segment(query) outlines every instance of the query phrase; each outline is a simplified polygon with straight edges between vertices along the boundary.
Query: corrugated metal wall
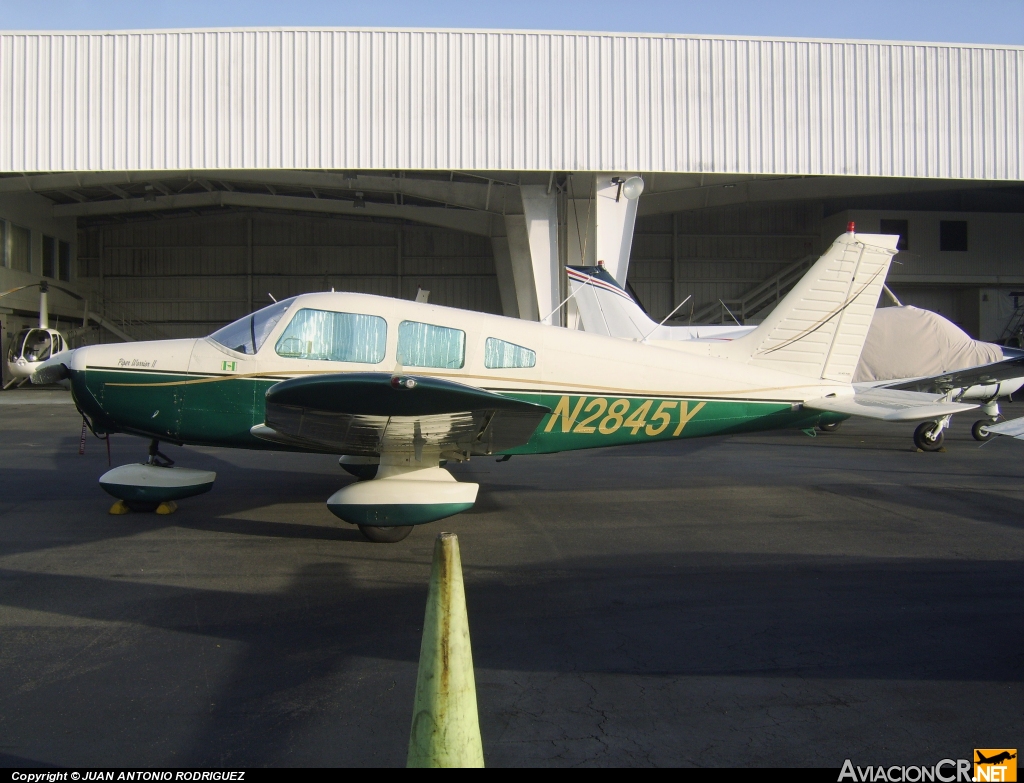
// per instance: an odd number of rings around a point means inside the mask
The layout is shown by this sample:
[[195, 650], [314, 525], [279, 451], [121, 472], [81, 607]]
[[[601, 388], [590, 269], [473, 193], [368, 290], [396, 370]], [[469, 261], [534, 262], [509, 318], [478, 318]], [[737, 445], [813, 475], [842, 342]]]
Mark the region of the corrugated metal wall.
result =
[[638, 297], [653, 317], [660, 320], [688, 295], [694, 296], [677, 317], [686, 317], [692, 302], [694, 312], [721, 299], [729, 302], [806, 255], [821, 253], [821, 204], [796, 202], [765, 205], [748, 205], [643, 217], [637, 219], [628, 277]]
[[0, 171], [297, 168], [658, 171], [1024, 179], [1024, 47], [566, 33], [326, 30], [242, 30], [58, 34], [0, 33]]
[[[418, 288], [429, 290], [432, 303], [498, 313], [501, 309], [490, 241], [486, 238], [440, 228], [382, 220], [365, 220], [254, 212], [147, 221], [83, 229], [80, 238], [80, 275], [101, 286], [104, 302], [114, 320], [126, 319], [128, 323], [147, 322], [165, 337], [199, 336], [270, 302], [268, 293], [279, 299], [299, 293], [332, 289], [413, 298]], [[156, 336], [143, 330], [139, 337]]]

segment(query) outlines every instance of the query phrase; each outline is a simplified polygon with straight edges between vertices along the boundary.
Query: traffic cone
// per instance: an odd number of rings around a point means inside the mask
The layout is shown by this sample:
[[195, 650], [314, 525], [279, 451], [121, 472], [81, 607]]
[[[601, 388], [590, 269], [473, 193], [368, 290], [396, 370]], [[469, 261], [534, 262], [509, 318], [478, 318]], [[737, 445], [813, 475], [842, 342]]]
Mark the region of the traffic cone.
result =
[[470, 638], [460, 554], [457, 535], [443, 532], [436, 538], [424, 621], [411, 731], [406, 767], [484, 767], [484, 762], [479, 724]]

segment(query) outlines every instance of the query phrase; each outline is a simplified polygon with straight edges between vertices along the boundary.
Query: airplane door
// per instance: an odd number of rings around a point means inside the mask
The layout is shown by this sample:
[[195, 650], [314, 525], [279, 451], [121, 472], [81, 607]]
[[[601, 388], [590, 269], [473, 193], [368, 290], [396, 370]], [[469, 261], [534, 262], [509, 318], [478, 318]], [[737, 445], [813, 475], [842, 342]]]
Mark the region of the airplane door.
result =
[[181, 440], [195, 443], [207, 442], [225, 445], [231, 443], [246, 444], [251, 438], [249, 431], [256, 422], [254, 413], [256, 360], [254, 356], [244, 356], [231, 352], [208, 340], [201, 340], [196, 343], [189, 366], [189, 382], [186, 388]]

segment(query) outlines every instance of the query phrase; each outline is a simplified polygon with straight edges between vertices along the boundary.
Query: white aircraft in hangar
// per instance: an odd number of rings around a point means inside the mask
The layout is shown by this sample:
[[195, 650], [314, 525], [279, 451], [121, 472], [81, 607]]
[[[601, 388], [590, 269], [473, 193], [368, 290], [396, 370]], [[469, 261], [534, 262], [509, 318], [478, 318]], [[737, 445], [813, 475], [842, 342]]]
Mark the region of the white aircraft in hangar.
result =
[[[986, 441], [1002, 431], [993, 427], [1000, 414], [997, 400], [1008, 398], [1024, 386], [1024, 351], [975, 341], [951, 322], [930, 311], [903, 306], [875, 311], [861, 359], [851, 380], [857, 392], [892, 390], [939, 394], [954, 402], [979, 402], [987, 418], [976, 421], [971, 432], [978, 441]], [[575, 301], [584, 331], [690, 352], [698, 345], [734, 341], [753, 333], [757, 326], [740, 324], [672, 326], [654, 322], [631, 295], [600, 265], [591, 267], [567, 267], [570, 295]], [[951, 415], [947, 414], [932, 421], [923, 421], [914, 433], [914, 443], [925, 452], [941, 448]], [[841, 421], [837, 419], [820, 423], [821, 431], [833, 431]]]
[[99, 479], [102, 487], [119, 499], [112, 511], [151, 509], [210, 489], [216, 474], [167, 466], [158, 442], [340, 454], [349, 471], [372, 478], [345, 486], [326, 501], [330, 511], [375, 541], [398, 542], [416, 525], [438, 520], [472, 507], [479, 485], [457, 482], [441, 465], [483, 455], [526, 455], [781, 428], [805, 429], [852, 414], [892, 421], [934, 420], [978, 406], [950, 401], [943, 395], [889, 389], [856, 390], [851, 383], [898, 237], [850, 232], [839, 237], [760, 326], [736, 340], [672, 344], [632, 341], [460, 309], [354, 293], [305, 294], [273, 304], [204, 338], [88, 346], [51, 358], [37, 374], [38, 382], [68, 379], [76, 402], [95, 433], [127, 433], [151, 439], [149, 464], [116, 467]]

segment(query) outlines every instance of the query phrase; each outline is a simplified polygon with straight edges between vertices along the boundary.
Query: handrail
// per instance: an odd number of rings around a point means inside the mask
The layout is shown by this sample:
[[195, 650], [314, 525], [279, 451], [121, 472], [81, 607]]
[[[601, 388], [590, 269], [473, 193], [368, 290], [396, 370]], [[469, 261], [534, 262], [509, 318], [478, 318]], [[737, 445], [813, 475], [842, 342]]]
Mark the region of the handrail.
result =
[[693, 313], [692, 323], [708, 323], [715, 319], [720, 323], [729, 323], [733, 320], [728, 311], [732, 312], [743, 323], [769, 304], [778, 302], [803, 276], [805, 270], [811, 266], [818, 257], [812, 254], [795, 261], [735, 299], [723, 300], [708, 304]]
[[168, 335], [154, 325], [140, 318], [132, 316], [124, 311], [121, 306], [100, 296], [100, 310], [102, 315], [90, 312], [90, 318], [119, 338], [126, 341], [153, 340], [167, 339]]

